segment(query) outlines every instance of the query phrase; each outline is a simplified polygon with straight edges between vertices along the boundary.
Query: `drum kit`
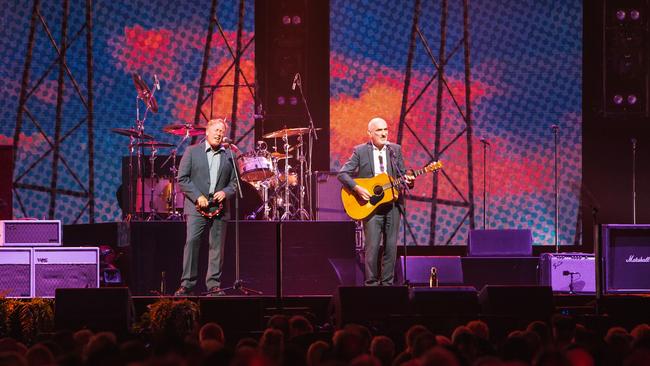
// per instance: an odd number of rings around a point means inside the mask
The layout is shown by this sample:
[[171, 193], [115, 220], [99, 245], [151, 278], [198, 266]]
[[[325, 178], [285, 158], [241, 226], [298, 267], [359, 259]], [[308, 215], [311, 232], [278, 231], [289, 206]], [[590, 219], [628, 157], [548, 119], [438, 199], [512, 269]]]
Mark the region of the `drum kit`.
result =
[[[308, 167], [305, 148], [310, 142], [304, 136], [310, 133], [310, 128], [284, 128], [261, 136], [265, 140], [257, 141], [253, 150], [248, 152], [241, 151], [234, 143], [229, 144], [237, 155], [236, 160], [243, 191], [243, 204], [240, 204], [240, 218], [251, 220], [311, 220], [311, 203], [308, 197]], [[158, 105], [154, 97], [155, 91], [160, 89], [156, 76], [152, 92], [138, 74], [133, 72], [132, 76], [137, 94], [135, 127], [129, 128], [113, 128], [112, 132], [129, 138], [128, 191], [128, 206], [126, 210], [125, 220], [181, 220], [184, 198], [176, 182], [178, 150], [190, 137], [200, 137], [205, 135], [205, 127], [187, 123], [170, 124], [163, 127], [162, 132], [182, 138], [176, 145], [155, 140], [153, 136], [144, 132], [147, 113], [158, 111]], [[171, 161], [169, 170], [170, 174], [158, 176], [155, 168], [159, 149], [172, 148], [169, 156], [159, 167], [164, 167]], [[147, 108], [140, 120], [141, 103]], [[144, 165], [145, 158], [148, 158], [149, 165], [146, 173]], [[148, 157], [145, 154], [145, 149], [149, 151]]]

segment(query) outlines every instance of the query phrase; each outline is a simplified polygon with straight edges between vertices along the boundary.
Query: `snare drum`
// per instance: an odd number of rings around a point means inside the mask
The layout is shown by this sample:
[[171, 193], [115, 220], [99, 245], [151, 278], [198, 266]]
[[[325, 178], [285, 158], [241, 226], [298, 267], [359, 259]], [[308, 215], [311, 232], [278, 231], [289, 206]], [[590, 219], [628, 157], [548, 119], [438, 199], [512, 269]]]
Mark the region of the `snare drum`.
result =
[[248, 152], [237, 157], [237, 161], [240, 175], [242, 180], [249, 182], [258, 182], [273, 176], [274, 175], [273, 162], [269, 154], [261, 152]]

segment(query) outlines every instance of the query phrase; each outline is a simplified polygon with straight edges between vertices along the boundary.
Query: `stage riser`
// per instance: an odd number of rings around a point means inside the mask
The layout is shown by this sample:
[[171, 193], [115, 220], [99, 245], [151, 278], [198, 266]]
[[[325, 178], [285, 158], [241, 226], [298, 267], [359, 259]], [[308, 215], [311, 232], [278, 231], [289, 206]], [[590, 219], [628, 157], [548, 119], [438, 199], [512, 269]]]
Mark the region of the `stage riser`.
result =
[[[239, 228], [240, 275], [245, 287], [260, 291], [265, 295], [277, 295], [277, 279], [278, 225], [282, 230], [282, 295], [331, 295], [339, 285], [354, 285], [362, 282], [362, 274], [355, 258], [355, 230], [353, 222], [291, 222], [241, 221]], [[150, 295], [155, 291], [160, 291], [162, 283], [168, 295], [179, 286], [182, 267], [182, 255], [185, 238], [185, 222], [131, 222], [65, 226], [63, 238], [66, 245], [97, 243], [117, 247], [125, 253], [121, 267], [123, 277], [134, 295]], [[235, 223], [230, 221], [227, 235], [222, 280], [222, 287], [231, 286], [235, 280]], [[204, 280], [207, 267], [208, 248], [207, 243], [201, 247], [199, 270], [199, 291], [205, 291]]]

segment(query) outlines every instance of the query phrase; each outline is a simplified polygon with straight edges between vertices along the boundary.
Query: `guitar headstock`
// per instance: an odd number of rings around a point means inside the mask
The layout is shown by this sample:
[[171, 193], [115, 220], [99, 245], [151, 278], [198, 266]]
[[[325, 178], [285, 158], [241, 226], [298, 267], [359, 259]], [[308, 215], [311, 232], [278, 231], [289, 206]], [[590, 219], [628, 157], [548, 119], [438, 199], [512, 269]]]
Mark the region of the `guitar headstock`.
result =
[[442, 168], [443, 167], [443, 163], [440, 161], [435, 161], [428, 164], [423, 168], [424, 172], [428, 172], [427, 173], [436, 171]]

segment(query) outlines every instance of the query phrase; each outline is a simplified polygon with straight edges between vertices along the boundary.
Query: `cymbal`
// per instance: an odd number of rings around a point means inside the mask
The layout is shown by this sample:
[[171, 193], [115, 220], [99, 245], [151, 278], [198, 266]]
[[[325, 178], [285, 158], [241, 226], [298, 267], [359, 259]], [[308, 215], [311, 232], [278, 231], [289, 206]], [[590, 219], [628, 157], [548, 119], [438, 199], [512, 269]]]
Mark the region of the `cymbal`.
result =
[[167, 133], [180, 136], [184, 136], [187, 132], [189, 136], [199, 136], [205, 134], [205, 127], [195, 126], [189, 123], [184, 123], [182, 124], [173, 124], [167, 125], [163, 127], [163, 131]]
[[141, 77], [141, 76], [134, 72], [132, 74], [132, 78], [139, 98], [144, 101], [144, 102], [149, 108], [152, 112], [156, 113], [158, 110], [158, 105], [149, 88]]
[[120, 135], [132, 137], [150, 140], [153, 139], [153, 136], [146, 134], [144, 134], [140, 135], [139, 131], [133, 128], [126, 129], [122, 128], [112, 128], [111, 131]]
[[[264, 138], [280, 138], [286, 136], [294, 136], [301, 135], [309, 133], [310, 128], [287, 128], [269, 133], [262, 136]], [[323, 128], [317, 128], [314, 130], [320, 130]]]
[[147, 142], [142, 142], [135, 145], [147, 148], [160, 148], [171, 147], [176, 146], [173, 144], [156, 141], [145, 141]]
[[286, 159], [293, 158], [293, 156], [288, 154], [285, 154], [277, 152], [272, 152], [271, 155], [273, 158], [282, 159]]

